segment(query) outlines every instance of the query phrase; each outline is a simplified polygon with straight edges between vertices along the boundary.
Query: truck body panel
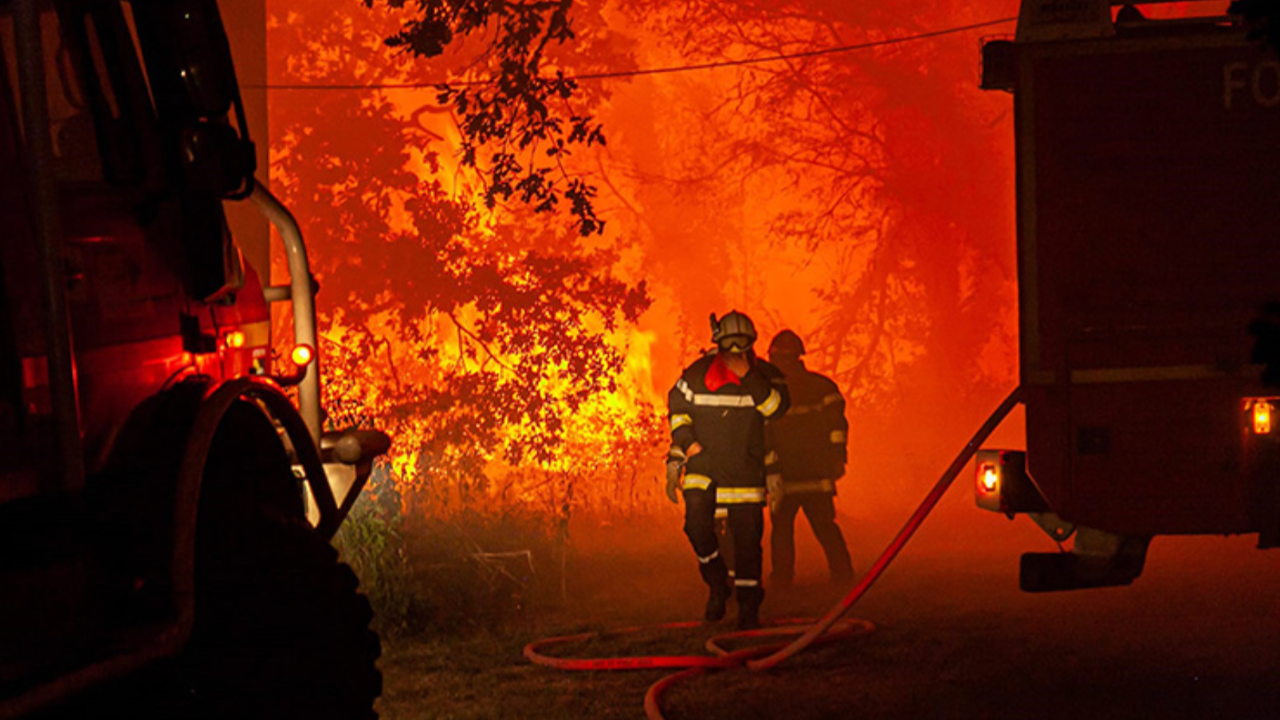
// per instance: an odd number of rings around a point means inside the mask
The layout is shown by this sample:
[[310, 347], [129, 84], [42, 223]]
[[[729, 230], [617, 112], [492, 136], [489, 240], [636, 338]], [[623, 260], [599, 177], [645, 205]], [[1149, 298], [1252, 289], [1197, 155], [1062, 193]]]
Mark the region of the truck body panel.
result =
[[[202, 717], [258, 717], [269, 709], [323, 720], [370, 716], [380, 685], [367, 604], [328, 544], [390, 439], [376, 430], [337, 429], [322, 435], [312, 282], [302, 239], [288, 210], [253, 180], [255, 152], [215, 0], [0, 0], [0, 396], [0, 696], [0, 718], [22, 717], [172, 662], [188, 666], [155, 695], [204, 705]], [[223, 202], [244, 201], [278, 229], [289, 257], [290, 285], [271, 288], [245, 260], [228, 224]], [[311, 345], [307, 361], [271, 363], [269, 296], [293, 304], [294, 340]], [[244, 665], [239, 676], [198, 669], [242, 666], [230, 660], [279, 632], [295, 639], [274, 645], [289, 658], [256, 690], [259, 671]], [[173, 716], [167, 709], [142, 709], [143, 716]], [[330, 472], [343, 490], [335, 499]], [[285, 391], [298, 384], [297, 404]]]
[[1071, 522], [1122, 535], [1252, 532], [1278, 509], [1270, 502], [1277, 473], [1258, 472], [1251, 445], [1268, 440], [1247, 433], [1243, 401], [1268, 394], [1251, 362], [1249, 326], [1264, 303], [1280, 297], [1280, 64], [1235, 28], [1207, 21], [1198, 25], [1120, 27], [1109, 37], [1016, 43], [1014, 93], [1018, 179], [1021, 376], [1027, 419], [1027, 470], [1056, 514]]

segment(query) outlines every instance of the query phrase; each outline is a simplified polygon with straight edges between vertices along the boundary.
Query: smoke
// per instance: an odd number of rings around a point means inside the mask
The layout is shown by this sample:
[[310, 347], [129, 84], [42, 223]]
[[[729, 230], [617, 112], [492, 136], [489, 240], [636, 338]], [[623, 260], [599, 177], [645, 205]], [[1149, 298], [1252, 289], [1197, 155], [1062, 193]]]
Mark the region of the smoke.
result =
[[[1010, 98], [977, 90], [978, 36], [967, 33], [856, 51], [717, 69], [585, 81], [574, 111], [591, 111], [605, 124], [608, 146], [567, 159], [570, 168], [600, 187], [597, 212], [609, 223], [602, 237], [578, 241], [564, 220], [511, 206], [486, 209], [478, 199], [484, 184], [456, 161], [458, 130], [432, 88], [317, 92], [300, 97], [273, 96], [272, 121], [278, 180], [303, 218], [319, 218], [311, 238], [326, 317], [348, 322], [357, 305], [342, 305], [347, 292], [376, 303], [432, 303], [452, 276], [414, 260], [411, 234], [457, 233], [474, 221], [486, 252], [563, 252], [568, 242], [614, 255], [610, 271], [631, 287], [643, 282], [653, 303], [640, 317], [608, 334], [624, 362], [598, 411], [632, 427], [641, 419], [621, 412], [648, 403], [659, 416], [673, 378], [709, 344], [708, 314], [737, 308], [755, 318], [762, 344], [786, 327], [806, 338], [809, 366], [836, 378], [849, 400], [850, 464], [838, 497], [839, 510], [854, 521], [904, 514], [1017, 379]], [[813, 50], [910, 35], [1013, 14], [1010, 3], [921, 3], [904, 16], [874, 3], [800, 3], [785, 16], [770, 4], [710, 4], [693, 0], [630, 0], [579, 4], [580, 45], [560, 60], [580, 72], [692, 65]], [[369, 83], [444, 78], [459, 58], [409, 62], [378, 43], [398, 26], [398, 19], [327, 0], [269, 7], [272, 81]], [[375, 396], [387, 404], [396, 383], [439, 383], [465, 345], [495, 367], [446, 317], [424, 332], [441, 340], [432, 357], [398, 335], [404, 328], [379, 315], [371, 323], [380, 345], [341, 338], [355, 349], [351, 366], [370, 370], [340, 379], [358, 400]], [[626, 489], [633, 505], [654, 510], [661, 447], [627, 446], [641, 455], [608, 490]], [[604, 421], [576, 430], [556, 468], [580, 466], [582, 453], [620, 434]], [[578, 487], [552, 501], [590, 504], [601, 488]], [[420, 446], [437, 424], [416, 420], [406, 423]], [[1017, 420], [1007, 419], [998, 442], [1019, 447]], [[425, 394], [410, 406], [435, 413], [442, 403]], [[508, 431], [515, 437], [539, 433], [538, 419]], [[411, 474], [425, 456], [411, 455], [396, 466]], [[426, 205], [438, 209], [426, 218], [412, 210]], [[467, 472], [488, 473], [494, 468], [478, 462]], [[411, 202], [398, 195], [416, 180]]]

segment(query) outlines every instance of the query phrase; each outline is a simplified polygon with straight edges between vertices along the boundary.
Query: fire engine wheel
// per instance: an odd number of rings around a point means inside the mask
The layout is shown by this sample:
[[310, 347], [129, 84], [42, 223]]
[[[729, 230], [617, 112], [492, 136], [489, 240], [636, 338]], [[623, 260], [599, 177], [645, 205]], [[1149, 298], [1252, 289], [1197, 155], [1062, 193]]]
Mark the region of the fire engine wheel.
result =
[[357, 592], [357, 576], [338, 560], [336, 550], [299, 521], [253, 516], [225, 524], [202, 538], [196, 578], [196, 620], [191, 643], [178, 669], [190, 716], [203, 720], [234, 718], [248, 720], [290, 718], [313, 720], [361, 720], [377, 718], [372, 705], [381, 692], [382, 679], [376, 663], [381, 651], [379, 637], [368, 627], [373, 616], [368, 600]]

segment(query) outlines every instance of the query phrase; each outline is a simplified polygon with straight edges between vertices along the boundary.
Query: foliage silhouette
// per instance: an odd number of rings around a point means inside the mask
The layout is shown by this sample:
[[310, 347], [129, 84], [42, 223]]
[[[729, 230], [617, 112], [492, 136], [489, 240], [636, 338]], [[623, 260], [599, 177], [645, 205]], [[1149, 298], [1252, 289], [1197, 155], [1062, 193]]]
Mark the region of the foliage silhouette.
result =
[[[442, 55], [450, 46], [476, 35], [484, 36], [476, 58], [460, 75], [465, 80], [483, 80], [438, 86], [438, 102], [453, 108], [459, 119], [462, 164], [474, 168], [484, 167], [487, 181], [483, 197], [488, 208], [514, 197], [541, 212], [555, 212], [566, 199], [581, 236], [603, 233], [604, 221], [594, 212], [595, 185], [568, 170], [562, 160], [577, 147], [588, 148], [606, 143], [602, 127], [589, 113], [574, 112], [569, 105], [579, 86], [548, 58], [548, 47], [566, 44], [575, 38], [569, 17], [573, 0], [549, 0], [541, 2], [511, 2], [484, 0], [382, 0], [389, 9], [400, 10], [411, 4], [417, 10], [386, 43], [416, 57], [433, 58]], [[362, 0], [367, 7], [374, 8], [378, 0]]]
[[[438, 150], [440, 110], [411, 94], [373, 89], [339, 93], [317, 93], [306, 102], [272, 104], [273, 181], [297, 214], [312, 251], [313, 267], [323, 289], [320, 299], [325, 400], [332, 425], [377, 424], [393, 433], [400, 477], [418, 489], [429, 488], [441, 502], [483, 496], [492, 462], [560, 463], [567, 417], [615, 387], [624, 361], [618, 334], [650, 304], [646, 284], [621, 281], [613, 271], [618, 255], [606, 242], [584, 243], [570, 228], [540, 219], [540, 214], [503, 213], [486, 217], [474, 206], [464, 178], [446, 187], [450, 174]], [[399, 77], [403, 65], [381, 47], [395, 20], [367, 12], [353, 17], [339, 0], [319, 0], [271, 18], [273, 75], [333, 84], [366, 85]], [[626, 430], [645, 425], [643, 406], [633, 405]]]

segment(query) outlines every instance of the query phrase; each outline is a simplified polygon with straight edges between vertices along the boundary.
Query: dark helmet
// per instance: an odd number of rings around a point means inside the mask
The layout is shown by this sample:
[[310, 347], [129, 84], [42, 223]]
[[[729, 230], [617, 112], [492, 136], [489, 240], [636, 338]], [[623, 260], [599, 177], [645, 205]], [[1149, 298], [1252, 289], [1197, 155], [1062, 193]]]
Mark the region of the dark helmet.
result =
[[745, 352], [751, 348], [757, 338], [757, 334], [753, 323], [749, 317], [734, 310], [718, 320], [713, 312], [711, 316], [712, 340], [720, 350], [728, 352]]
[[777, 355], [786, 355], [798, 357], [804, 355], [806, 351], [804, 344], [800, 337], [794, 332], [788, 329], [785, 329], [776, 334], [769, 345], [768, 352], [770, 356]]

